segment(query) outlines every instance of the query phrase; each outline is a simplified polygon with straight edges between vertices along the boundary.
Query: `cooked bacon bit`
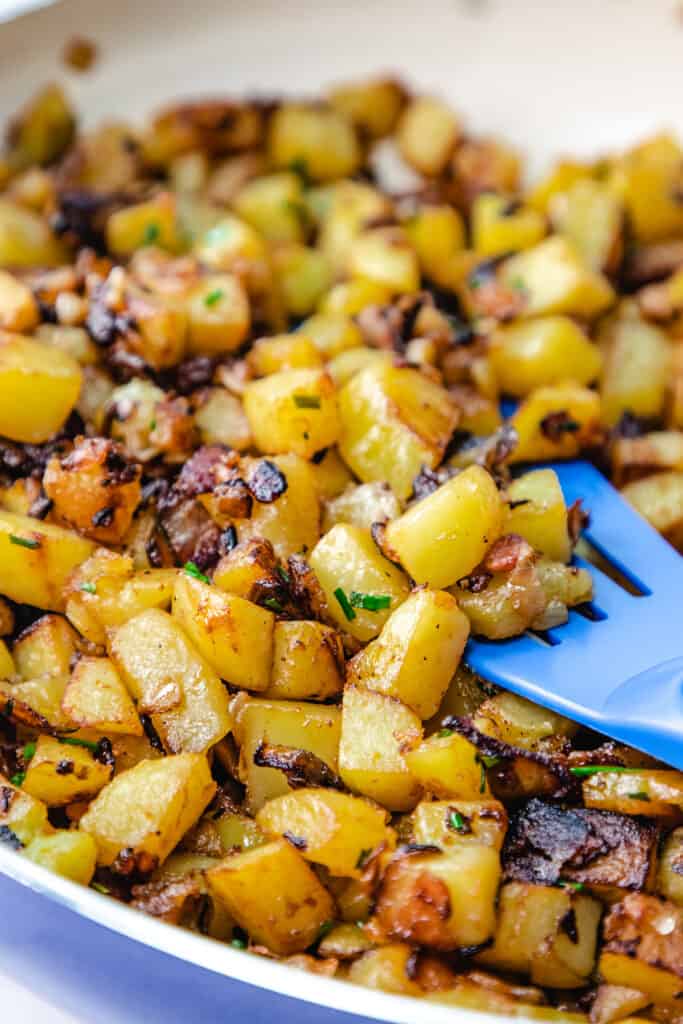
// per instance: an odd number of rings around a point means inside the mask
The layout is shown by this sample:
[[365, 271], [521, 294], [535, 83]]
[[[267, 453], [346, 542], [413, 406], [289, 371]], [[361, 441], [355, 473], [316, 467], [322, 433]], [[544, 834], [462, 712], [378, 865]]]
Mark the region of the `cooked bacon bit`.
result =
[[201, 886], [198, 875], [192, 874], [181, 878], [168, 881], [151, 882], [143, 885], [137, 885], [132, 888], [132, 906], [164, 921], [178, 925], [192, 919], [195, 915], [202, 900]]
[[261, 503], [272, 503], [287, 490], [287, 481], [285, 476], [275, 464], [269, 460], [263, 458], [256, 466], [249, 475], [247, 485], [254, 498]]
[[97, 46], [93, 41], [81, 36], [73, 36], [66, 44], [64, 48], [62, 57], [65, 64], [74, 70], [81, 72], [90, 70], [94, 64], [97, 58]]
[[570, 434], [577, 433], [581, 428], [581, 424], [572, 418], [566, 410], [559, 410], [559, 411], [547, 414], [540, 422], [539, 426], [542, 434], [549, 440], [555, 443], [559, 442], [565, 434]]
[[494, 542], [481, 564], [482, 568], [492, 573], [503, 572], [510, 572], [522, 561], [531, 561], [535, 559], [535, 554], [533, 549], [525, 539], [516, 534], [507, 534]]
[[574, 501], [568, 510], [568, 530], [572, 546], [575, 546], [582, 532], [589, 526], [590, 520], [590, 514], [582, 506], [582, 499], [579, 498]]
[[100, 763], [113, 769], [115, 766], [115, 757], [111, 741], [106, 737], [102, 737], [97, 743], [96, 749], [94, 753], [94, 758]]
[[413, 338], [416, 321], [422, 309], [426, 304], [433, 305], [433, 300], [428, 293], [422, 292], [416, 294], [403, 296], [392, 304], [383, 306], [377, 305], [366, 306], [358, 315], [357, 322], [367, 344], [376, 348], [403, 353], [408, 342]]
[[294, 789], [308, 786], [344, 790], [345, 786], [339, 776], [320, 758], [309, 751], [262, 741], [253, 756], [254, 764], [259, 766], [275, 768], [284, 772], [289, 786]]
[[626, 896], [622, 901], [611, 908], [604, 922], [605, 951], [620, 954], [683, 978], [683, 909], [670, 902], [646, 895], [633, 893]]
[[479, 593], [485, 590], [492, 578], [492, 573], [487, 571], [474, 571], [469, 575], [461, 578], [457, 581], [457, 585], [460, 589], [468, 591], [472, 593]]
[[293, 555], [288, 559], [289, 589], [292, 597], [295, 602], [302, 610], [304, 617], [331, 624], [335, 624], [328, 611], [325, 595], [315, 574], [303, 557], [298, 555]]
[[136, 852], [131, 848], [126, 848], [119, 853], [111, 867], [112, 873], [132, 878], [136, 877], [146, 878], [158, 867], [158, 858], [143, 850]]
[[57, 196], [57, 208], [52, 220], [52, 228], [57, 235], [62, 236], [71, 244], [77, 247], [87, 247], [98, 253], [104, 253], [106, 249], [105, 233], [107, 220], [113, 211], [126, 203], [125, 196], [118, 194], [105, 194], [81, 188], [61, 190]]
[[198, 356], [183, 362], [177, 366], [175, 387], [179, 394], [187, 395], [199, 388], [208, 386], [212, 381], [216, 362], [207, 356]]
[[230, 518], [250, 518], [252, 510], [253, 501], [252, 494], [246, 482], [240, 476], [217, 485], [213, 491], [213, 498], [217, 512]]

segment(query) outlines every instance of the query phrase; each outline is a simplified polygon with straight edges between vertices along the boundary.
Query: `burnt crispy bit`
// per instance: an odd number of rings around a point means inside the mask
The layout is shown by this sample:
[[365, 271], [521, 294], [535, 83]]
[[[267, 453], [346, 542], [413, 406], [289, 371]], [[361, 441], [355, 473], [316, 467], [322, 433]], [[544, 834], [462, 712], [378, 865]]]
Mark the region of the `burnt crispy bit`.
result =
[[0, 844], [6, 845], [15, 850], [18, 850], [22, 848], [23, 844], [17, 835], [6, 825], [0, 825]]
[[125, 197], [118, 194], [104, 194], [83, 189], [70, 189], [59, 192], [57, 196], [57, 208], [52, 220], [52, 230], [77, 248], [88, 247], [101, 254], [106, 252], [105, 230], [108, 218], [115, 209], [125, 204]]
[[557, 410], [559, 411], [550, 413], [541, 419], [539, 426], [542, 434], [549, 440], [556, 443], [560, 441], [564, 435], [569, 434], [577, 433], [581, 427], [580, 423], [571, 417], [567, 410]]
[[199, 912], [202, 896], [199, 875], [192, 873], [184, 877], [167, 881], [163, 880], [132, 886], [132, 906], [164, 921], [178, 925], [191, 923]]
[[590, 514], [582, 506], [582, 499], [575, 500], [569, 508], [567, 513], [568, 519], [567, 523], [568, 531], [572, 545], [576, 544], [581, 534], [590, 525]]
[[207, 356], [197, 356], [183, 362], [178, 365], [175, 376], [175, 390], [182, 395], [187, 395], [199, 388], [205, 387], [212, 382], [216, 362]]
[[506, 879], [541, 884], [554, 884], [565, 881], [603, 888], [642, 890], [647, 884], [659, 837], [659, 827], [654, 823], [628, 815], [592, 809], [574, 808], [565, 809], [534, 798], [512, 816], [503, 851], [503, 867]]
[[625, 956], [683, 979], [683, 909], [670, 902], [648, 895], [631, 893], [626, 896], [621, 902], [612, 907], [604, 921], [603, 932], [605, 943], [604, 952]]
[[220, 483], [214, 488], [213, 493], [216, 510], [229, 518], [250, 518], [253, 504], [252, 494], [246, 482], [240, 477], [234, 477], [233, 479]]
[[274, 463], [267, 459], [261, 459], [250, 473], [246, 484], [254, 498], [260, 503], [272, 503], [286, 491], [288, 486], [286, 477]]
[[74, 762], [69, 759], [61, 759], [57, 764], [56, 769], [56, 773], [63, 776], [73, 774], [74, 770]]
[[403, 296], [394, 303], [387, 305], [371, 305], [364, 308], [357, 317], [357, 322], [367, 344], [373, 347], [404, 354], [407, 343], [413, 338], [416, 321], [422, 308], [427, 302], [432, 303], [431, 297], [425, 292]]
[[253, 757], [254, 762], [257, 766], [275, 768], [285, 773], [289, 787], [293, 789], [308, 787], [329, 788], [340, 790], [345, 790], [342, 780], [329, 766], [326, 762], [309, 751], [263, 741], [256, 750]]
[[420, 471], [417, 476], [413, 479], [413, 490], [412, 495], [413, 499], [418, 500], [428, 496], [460, 471], [456, 468], [451, 466], [442, 466], [437, 471], [425, 466], [422, 466]]
[[289, 588], [292, 598], [301, 609], [304, 617], [324, 622], [328, 622], [330, 618], [324, 593], [314, 572], [302, 556], [294, 555], [288, 559]]
[[289, 831], [284, 831], [283, 836], [288, 842], [298, 850], [303, 852], [307, 850], [308, 846], [307, 840], [304, 838], [293, 834]]
[[144, 850], [136, 851], [130, 847], [121, 850], [112, 865], [110, 870], [115, 874], [121, 875], [133, 880], [138, 878], [144, 880], [155, 871], [158, 865], [158, 858]]

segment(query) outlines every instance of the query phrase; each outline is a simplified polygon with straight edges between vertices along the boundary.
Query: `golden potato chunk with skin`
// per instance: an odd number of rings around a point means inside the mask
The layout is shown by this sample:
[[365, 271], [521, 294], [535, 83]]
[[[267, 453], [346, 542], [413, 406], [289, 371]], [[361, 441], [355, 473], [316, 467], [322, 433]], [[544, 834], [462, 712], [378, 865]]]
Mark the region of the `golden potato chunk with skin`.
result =
[[527, 249], [538, 243], [545, 236], [547, 228], [545, 217], [532, 208], [526, 208], [520, 203], [507, 197], [490, 193], [481, 193], [473, 202], [471, 211], [472, 229], [472, 245], [477, 252], [488, 257]]
[[110, 659], [86, 656], [79, 659], [72, 672], [62, 700], [62, 709], [71, 720], [82, 727], [93, 729], [103, 734], [116, 733], [139, 736], [143, 734], [142, 725], [134, 704], [116, 668]]
[[308, 106], [301, 104], [285, 104], [278, 108], [270, 121], [268, 148], [271, 161], [276, 167], [300, 169], [307, 176], [317, 181], [327, 181], [351, 176], [357, 169], [361, 161], [361, 150], [354, 128], [344, 115], [333, 109], [323, 106]]
[[333, 107], [349, 118], [362, 133], [372, 138], [379, 138], [389, 133], [393, 128], [398, 117], [405, 98], [405, 92], [400, 83], [390, 78], [376, 78], [359, 82], [352, 82], [335, 87], [329, 93], [328, 100]]
[[410, 976], [414, 947], [405, 943], [387, 943], [366, 952], [351, 962], [348, 973], [348, 979], [357, 984], [395, 994], [422, 997], [425, 991]]
[[672, 369], [672, 348], [666, 333], [641, 318], [635, 305], [624, 301], [615, 315], [602, 326], [599, 336], [605, 355], [604, 365], [600, 383], [601, 409], [602, 417], [610, 427], [616, 425], [626, 411], [642, 418], [658, 417], [663, 409]]
[[111, 441], [100, 438], [80, 438], [71, 452], [62, 458], [55, 456], [48, 462], [43, 478], [43, 486], [46, 494], [52, 501], [55, 515], [62, 524], [74, 528], [92, 539], [103, 543], [120, 544], [129, 528], [141, 497], [141, 467], [127, 459], [122, 448]]
[[318, 368], [322, 366], [323, 360], [321, 355], [314, 343], [302, 330], [295, 333], [257, 339], [247, 355], [247, 363], [255, 377], [264, 377], [285, 370]]
[[399, 121], [396, 137], [399, 148], [406, 161], [419, 172], [427, 176], [436, 176], [444, 170], [461, 133], [461, 127], [458, 118], [448, 106], [440, 100], [426, 96], [413, 99], [405, 109]]
[[542, 386], [559, 384], [570, 380], [584, 386], [598, 377], [602, 364], [601, 351], [569, 317], [553, 316], [501, 327], [494, 334], [490, 357], [493, 370], [503, 391], [508, 394], [521, 397]]
[[31, 680], [43, 675], [54, 674], [66, 675], [70, 672], [73, 659], [78, 647], [78, 636], [66, 620], [60, 616], [51, 614], [42, 616], [23, 631], [16, 640], [12, 652], [17, 671], [24, 680]]
[[683, 230], [683, 211], [677, 198], [683, 154], [679, 142], [670, 135], [660, 134], [637, 145], [615, 163], [609, 182], [616, 194], [622, 197], [636, 237], [641, 242], [653, 242], [679, 236]]
[[498, 851], [502, 848], [508, 824], [508, 817], [504, 805], [492, 799], [487, 800], [469, 801], [456, 799], [448, 801], [421, 801], [412, 815], [412, 839], [418, 845], [435, 846], [447, 853], [463, 844], [477, 844], [489, 846]]
[[491, 475], [480, 466], [471, 466], [446, 482], [430, 495], [414, 504], [399, 518], [389, 523], [384, 532], [383, 547], [389, 557], [400, 563], [416, 582], [434, 588], [447, 587], [468, 574], [483, 558], [486, 552], [502, 531], [504, 511], [502, 500]]
[[185, 753], [156, 760], [146, 760], [117, 776], [97, 796], [79, 822], [79, 829], [92, 835], [97, 845], [97, 861], [99, 865], [130, 870], [131, 866], [144, 874], [161, 865], [191, 826], [195, 823], [215, 793], [216, 784], [212, 781], [206, 757], [195, 753]]
[[264, 696], [273, 699], [316, 700], [324, 701], [342, 692], [344, 681], [344, 653], [341, 638], [335, 630], [321, 623], [313, 621], [276, 621], [273, 633], [273, 653], [271, 678]]
[[410, 595], [390, 616], [378, 637], [352, 659], [348, 667], [346, 681], [396, 698], [411, 707], [424, 721], [436, 713], [462, 655], [469, 632], [469, 623], [452, 596], [443, 591], [418, 590]]
[[38, 738], [35, 751], [28, 765], [22, 789], [49, 806], [60, 806], [92, 798], [111, 780], [113, 766], [97, 759], [94, 752], [84, 744], [66, 743], [45, 734]]
[[324, 866], [335, 876], [360, 878], [362, 874], [363, 860], [381, 844], [392, 845], [392, 831], [387, 828], [388, 814], [384, 809], [363, 799], [332, 790], [302, 788], [268, 802], [257, 814], [257, 824], [271, 837], [282, 836], [290, 841], [305, 859]]
[[24, 845], [30, 844], [34, 837], [46, 831], [48, 827], [47, 808], [42, 802], [29, 794], [24, 792], [0, 774], [0, 828], [8, 829]]
[[426, 791], [442, 799], [459, 798], [470, 801], [490, 796], [485, 767], [479, 756], [476, 748], [463, 736], [445, 729], [403, 752], [405, 762], [412, 776]]
[[24, 680], [11, 684], [0, 680], [0, 698], [5, 708], [11, 710], [9, 717], [32, 728], [71, 731], [75, 726], [64, 712], [61, 706], [69, 675], [58, 673], [48, 673], [29, 680]]
[[64, 610], [64, 588], [73, 571], [93, 553], [94, 544], [71, 531], [33, 518], [0, 511], [0, 593], [14, 601], [56, 611]]
[[630, 769], [623, 773], [599, 772], [584, 779], [582, 783], [584, 806], [627, 814], [641, 815], [676, 819], [683, 806], [683, 774], [672, 769]]
[[334, 383], [328, 374], [313, 368], [280, 372], [248, 385], [244, 395], [244, 407], [257, 448], [264, 453], [293, 453], [309, 459], [317, 452], [338, 441], [340, 426]]
[[30, 860], [61, 876], [83, 885], [89, 885], [95, 872], [97, 848], [94, 839], [86, 832], [59, 830], [54, 833], [36, 836], [28, 845], [23, 854]]
[[394, 698], [350, 685], [344, 690], [339, 758], [339, 770], [342, 778], [352, 791], [374, 800], [392, 811], [406, 811], [415, 806], [420, 795], [420, 787], [409, 771], [401, 749], [419, 742], [422, 732], [421, 720], [410, 709]]
[[606, 311], [614, 302], [615, 294], [607, 279], [583, 263], [578, 252], [568, 240], [560, 236], [554, 236], [514, 256], [504, 263], [501, 269], [501, 283], [519, 292], [523, 300], [521, 315], [527, 317], [557, 314], [564, 314], [593, 318]]
[[245, 289], [237, 276], [232, 274], [209, 274], [192, 288], [186, 300], [186, 308], [188, 319], [188, 331], [187, 335], [188, 349], [191, 354], [212, 356], [235, 351], [241, 346], [249, 332], [251, 322], [250, 305]]
[[408, 238], [399, 227], [373, 229], [362, 233], [352, 241], [349, 247], [347, 269], [350, 276], [377, 283], [386, 288], [391, 295], [409, 293], [419, 290], [420, 274], [417, 256]]
[[536, 550], [552, 560], [567, 563], [571, 556], [571, 542], [568, 530], [568, 516], [563, 494], [555, 470], [541, 469], [524, 474], [511, 482], [507, 490], [508, 508], [505, 527], [506, 532], [520, 535]]
[[77, 362], [64, 352], [17, 334], [0, 332], [0, 434], [15, 441], [35, 444], [44, 442], [61, 428], [77, 402], [82, 382], [82, 372]]
[[551, 737], [572, 737], [579, 727], [573, 721], [510, 692], [502, 692], [485, 700], [479, 707], [473, 717], [473, 723], [480, 732], [500, 740], [507, 744], [529, 750], [537, 749], [540, 744]]
[[265, 690], [270, 684], [275, 616], [272, 612], [238, 596], [226, 593], [216, 587], [210, 586], [184, 572], [177, 575], [173, 595], [173, 614], [198, 651], [221, 677], [234, 686], [252, 690]]
[[518, 443], [509, 458], [509, 462], [544, 461], [577, 457], [581, 447], [591, 442], [596, 433], [600, 419], [600, 397], [595, 391], [571, 384], [540, 387], [532, 392], [520, 405], [510, 421], [518, 436]]
[[303, 951], [315, 941], [323, 924], [334, 917], [334, 906], [331, 896], [305, 861], [287, 841], [279, 840], [248, 851], [232, 855], [206, 874], [210, 894], [223, 905], [254, 942], [262, 943], [275, 953], [285, 955]]
[[0, 270], [0, 329], [15, 332], [31, 332], [37, 325], [40, 318], [37, 302], [28, 286], [7, 271]]
[[132, 618], [116, 631], [110, 644], [110, 653], [141, 713], [148, 714], [166, 749], [172, 753], [203, 753], [225, 736], [231, 726], [227, 692], [214, 670], [200, 657], [177, 622], [168, 614], [156, 609], [149, 609]]
[[66, 249], [53, 234], [46, 220], [37, 213], [5, 197], [0, 195], [0, 266], [17, 268], [41, 266], [46, 267], [56, 267], [68, 260]]

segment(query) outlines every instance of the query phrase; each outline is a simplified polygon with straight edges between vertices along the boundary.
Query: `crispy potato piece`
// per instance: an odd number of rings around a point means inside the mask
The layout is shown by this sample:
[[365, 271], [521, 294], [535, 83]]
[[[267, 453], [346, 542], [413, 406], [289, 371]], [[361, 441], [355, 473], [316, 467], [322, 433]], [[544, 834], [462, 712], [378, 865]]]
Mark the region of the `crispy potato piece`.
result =
[[589, 776], [583, 780], [583, 798], [586, 806], [628, 814], [669, 817], [676, 816], [683, 807], [683, 773], [672, 770], [648, 769], [632, 769], [622, 773], [601, 772]]
[[474, 746], [464, 737], [449, 730], [443, 730], [404, 752], [404, 759], [411, 774], [427, 792], [441, 798], [459, 798], [471, 800], [490, 795], [485, 769]]
[[110, 780], [112, 775], [112, 765], [96, 759], [91, 751], [84, 746], [63, 743], [52, 737], [43, 735], [38, 738], [35, 752], [29, 763], [22, 789], [49, 806], [61, 806], [94, 797]]
[[110, 654], [138, 705], [138, 710], [151, 716], [152, 722], [167, 750], [173, 753], [203, 753], [226, 735], [231, 725], [227, 691], [214, 671], [200, 656], [187, 639], [178, 623], [166, 613], [153, 608], [132, 618], [115, 632], [110, 647]]
[[325, 503], [322, 527], [324, 533], [337, 523], [341, 522], [367, 529], [371, 528], [374, 523], [381, 522], [398, 517], [401, 512], [401, 506], [390, 485], [380, 481], [360, 485], [350, 484], [339, 494]]
[[608, 426], [615, 426], [625, 412], [644, 418], [660, 416], [663, 408], [671, 370], [671, 346], [664, 331], [641, 318], [635, 303], [625, 300], [614, 315], [600, 328], [599, 341], [604, 353], [604, 363], [600, 385], [602, 416]]
[[361, 163], [361, 153], [359, 143], [352, 125], [343, 114], [329, 107], [287, 103], [279, 107], [269, 122], [268, 149], [271, 162], [279, 168], [301, 167], [305, 174], [317, 181], [327, 181], [351, 176]]
[[417, 256], [408, 238], [401, 228], [392, 226], [367, 230], [358, 235], [349, 245], [347, 270], [350, 277], [377, 283], [386, 289], [391, 296], [418, 291], [420, 283], [420, 272]]
[[508, 744], [530, 750], [537, 749], [541, 743], [551, 737], [571, 737], [577, 732], [578, 724], [569, 719], [512, 693], [503, 691], [481, 703], [473, 717], [473, 724], [481, 733], [492, 736]]
[[261, 338], [255, 341], [247, 356], [247, 363], [255, 377], [263, 377], [285, 370], [318, 368], [322, 366], [323, 360], [315, 344], [302, 330], [294, 333]]
[[348, 979], [358, 984], [390, 993], [420, 997], [424, 994], [417, 982], [411, 978], [414, 953], [414, 948], [406, 943], [388, 943], [377, 948], [366, 951], [350, 965]]
[[683, 212], [676, 196], [679, 182], [682, 153], [679, 143], [670, 135], [660, 134], [637, 145], [615, 163], [609, 180], [616, 193], [622, 196], [636, 237], [641, 242], [653, 242], [679, 236], [683, 228]]
[[495, 800], [483, 800], [421, 801], [412, 815], [412, 840], [419, 846], [435, 846], [447, 853], [463, 844], [477, 844], [491, 847], [500, 853], [506, 833], [508, 818], [504, 805]]
[[71, 730], [75, 725], [62, 710], [62, 702], [69, 676], [65, 674], [48, 673], [29, 680], [25, 680], [11, 684], [0, 680], [0, 702], [4, 702], [5, 712], [8, 717], [17, 723], [32, 728], [44, 730], [50, 729]]
[[152, 199], [128, 206], [116, 211], [109, 216], [106, 227], [107, 249], [120, 256], [130, 255], [142, 246], [155, 245], [170, 252], [179, 251], [180, 245], [176, 223], [176, 200], [170, 192], [161, 192]]
[[393, 811], [406, 811], [415, 806], [420, 795], [420, 787], [409, 771], [402, 754], [402, 746], [418, 743], [422, 734], [421, 722], [415, 713], [395, 698], [350, 685], [345, 688], [343, 701], [339, 753], [339, 769], [342, 779], [353, 791], [370, 798]]
[[67, 254], [63, 245], [56, 239], [46, 219], [21, 204], [0, 195], [0, 266], [18, 268], [27, 267], [56, 267], [67, 261]]
[[276, 621], [273, 633], [273, 649], [272, 672], [265, 696], [272, 699], [316, 700], [325, 701], [342, 692], [344, 681], [344, 654], [341, 638], [334, 629], [314, 621]]
[[615, 300], [614, 291], [606, 278], [583, 263], [578, 252], [568, 240], [560, 236], [553, 236], [525, 251], [515, 255], [504, 263], [501, 273], [502, 283], [519, 292], [524, 300], [521, 313], [524, 317], [563, 314], [592, 318], [608, 310]]
[[12, 332], [31, 332], [37, 325], [40, 319], [38, 306], [32, 292], [26, 285], [13, 275], [3, 269], [0, 273], [0, 329]]
[[683, 472], [667, 472], [658, 474], [627, 484], [622, 490], [623, 495], [630, 504], [660, 532], [676, 546], [680, 548], [683, 543]]
[[597, 271], [610, 271], [616, 269], [621, 261], [624, 244], [623, 240], [624, 214], [622, 203], [609, 184], [581, 177], [565, 191], [553, 196], [548, 204], [553, 227], [576, 247], [586, 265]]
[[377, 639], [373, 641], [349, 663], [346, 681], [398, 699], [426, 720], [436, 713], [462, 655], [469, 632], [469, 623], [458, 607], [455, 598], [443, 591], [418, 590], [410, 595], [390, 616]]
[[537, 210], [510, 199], [505, 196], [486, 192], [476, 196], [471, 209], [472, 233], [472, 244], [477, 253], [490, 257], [531, 248], [543, 239], [547, 230], [546, 220]]
[[17, 670], [24, 680], [30, 680], [43, 675], [54, 674], [67, 675], [71, 668], [71, 663], [77, 649], [78, 637], [66, 620], [59, 615], [44, 615], [20, 634], [13, 647], [13, 656]]
[[48, 830], [47, 808], [42, 802], [14, 785], [0, 774], [0, 829], [8, 830], [10, 840], [13, 835], [20, 843], [27, 845], [38, 835]]
[[202, 444], [209, 445], [222, 444], [241, 452], [251, 447], [252, 441], [249, 425], [240, 400], [226, 389], [217, 387], [205, 389], [198, 400], [200, 404], [195, 413], [194, 418]]
[[646, 994], [656, 1003], [676, 1007], [683, 996], [683, 912], [672, 903], [642, 894], [631, 893], [611, 909], [604, 923], [605, 944], [599, 962], [599, 971], [604, 980], [611, 984], [633, 987]]
[[338, 441], [340, 427], [334, 383], [328, 375], [318, 370], [301, 369], [279, 372], [247, 386], [244, 397], [244, 407], [256, 446], [264, 453], [293, 453], [310, 459], [315, 453]]
[[365, 800], [332, 790], [303, 788], [269, 801], [257, 814], [257, 823], [270, 838], [283, 836], [308, 860], [324, 866], [335, 876], [361, 878], [364, 859], [381, 844], [393, 846], [393, 833], [387, 826], [388, 814], [384, 809]]
[[569, 384], [538, 388], [522, 402], [510, 421], [518, 436], [518, 443], [509, 457], [508, 462], [544, 461], [577, 457], [581, 447], [591, 442], [598, 426], [600, 415], [600, 399], [597, 393], [589, 389]]
[[598, 378], [602, 365], [602, 356], [600, 351], [574, 321], [565, 316], [548, 316], [529, 321], [501, 327], [494, 333], [490, 356], [492, 367], [502, 390], [507, 394], [522, 397], [531, 393], [537, 388], [572, 381], [584, 386]]
[[252, 690], [265, 690], [270, 684], [275, 616], [271, 612], [237, 596], [225, 593], [218, 588], [210, 586], [184, 573], [179, 573], [176, 578], [173, 596], [173, 614], [199, 652], [220, 676], [232, 685]]
[[77, 401], [82, 382], [82, 374], [77, 362], [64, 352], [16, 334], [0, 332], [0, 434], [19, 442], [36, 443], [44, 442], [61, 428]]
[[0, 511], [0, 593], [14, 601], [56, 611], [63, 610], [65, 605], [63, 591], [67, 580], [74, 570], [90, 556], [94, 549], [93, 543], [68, 530], [30, 517]]
[[251, 321], [249, 300], [244, 286], [235, 274], [210, 274], [197, 283], [190, 291], [185, 302], [188, 319], [188, 349], [191, 354], [217, 356], [239, 349], [249, 332]]
[[85, 832], [59, 830], [51, 834], [37, 836], [29, 843], [24, 853], [28, 859], [61, 876], [83, 885], [89, 885], [95, 872], [96, 862], [96, 845], [94, 839]]
[[405, 160], [420, 173], [426, 176], [436, 176], [444, 170], [461, 134], [461, 125], [457, 116], [443, 101], [423, 95], [410, 101], [400, 118], [396, 135], [398, 146]]
[[567, 509], [557, 475], [553, 469], [539, 469], [524, 474], [511, 482], [507, 490], [508, 509], [504, 531], [520, 535], [535, 549], [554, 561], [567, 562], [571, 556], [571, 542], [569, 534]]
[[16, 667], [12, 656], [4, 640], [0, 639], [0, 679], [10, 679], [16, 674]]
[[379, 138], [387, 134], [393, 129], [405, 99], [405, 93], [401, 84], [394, 79], [382, 77], [343, 84], [335, 87], [328, 93], [328, 101], [331, 106], [349, 118], [361, 133], [372, 138]]
[[75, 723], [103, 734], [120, 733], [127, 735], [141, 736], [144, 731], [134, 704], [113, 662], [109, 658], [81, 657], [74, 667], [62, 700], [62, 710]]

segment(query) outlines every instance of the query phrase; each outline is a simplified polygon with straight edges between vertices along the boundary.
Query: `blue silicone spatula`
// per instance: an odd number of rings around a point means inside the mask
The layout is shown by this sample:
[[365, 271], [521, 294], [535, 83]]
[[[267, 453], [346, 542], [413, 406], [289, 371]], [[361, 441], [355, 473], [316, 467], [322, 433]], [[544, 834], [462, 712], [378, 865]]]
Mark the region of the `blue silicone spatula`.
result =
[[544, 633], [546, 644], [529, 634], [503, 641], [470, 640], [465, 657], [472, 670], [510, 690], [683, 770], [683, 565], [680, 555], [630, 506], [599, 471], [586, 462], [553, 463], [568, 505], [581, 497], [592, 519], [583, 537], [630, 582], [634, 595], [594, 565], [577, 558], [575, 563], [591, 570], [595, 594], [590, 609], [570, 610], [568, 623]]

